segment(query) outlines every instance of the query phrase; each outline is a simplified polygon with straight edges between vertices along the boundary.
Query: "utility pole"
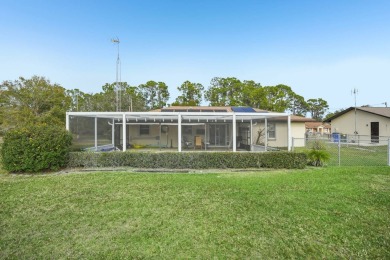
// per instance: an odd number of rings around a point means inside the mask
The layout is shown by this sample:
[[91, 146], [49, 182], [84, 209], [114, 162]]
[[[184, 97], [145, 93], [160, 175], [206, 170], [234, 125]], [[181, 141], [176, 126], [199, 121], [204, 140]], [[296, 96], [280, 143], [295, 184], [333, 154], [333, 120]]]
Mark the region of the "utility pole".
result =
[[354, 97], [354, 104], [355, 120], [355, 129], [354, 134], [356, 135], [358, 134], [357, 129], [357, 114], [356, 101], [356, 97], [358, 93], [358, 91], [355, 87], [351, 92], [352, 95], [353, 93]]
[[[110, 40], [115, 44], [117, 44], [117, 52], [116, 71], [116, 84], [115, 88], [116, 98], [116, 111], [119, 112], [121, 111], [121, 87], [119, 87], [119, 83], [121, 81], [121, 65], [119, 53], [119, 44], [120, 42], [118, 38]], [[117, 81], [119, 80], [119, 82]]]
[[79, 109], [78, 100], [79, 94], [79, 90], [77, 89], [75, 90], [76, 94], [75, 92], [76, 96], [76, 110], [78, 113]]

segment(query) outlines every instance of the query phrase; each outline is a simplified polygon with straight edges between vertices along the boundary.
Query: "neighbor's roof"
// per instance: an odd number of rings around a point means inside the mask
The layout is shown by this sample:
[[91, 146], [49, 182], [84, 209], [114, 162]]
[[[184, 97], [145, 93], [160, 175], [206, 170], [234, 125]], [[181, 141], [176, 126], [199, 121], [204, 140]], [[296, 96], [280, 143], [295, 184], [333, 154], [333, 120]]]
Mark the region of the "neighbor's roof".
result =
[[305, 128], [311, 128], [309, 129], [318, 128], [320, 126], [321, 126], [326, 129], [327, 128], [329, 128], [330, 130], [331, 126], [331, 125], [326, 123], [320, 122], [306, 122], [305, 126], [307, 127]]
[[[356, 110], [363, 111], [372, 114], [382, 116], [388, 118], [390, 118], [390, 107], [356, 107]], [[351, 107], [339, 113], [338, 113], [324, 121], [325, 122], [330, 122], [334, 119], [355, 109], [355, 107]]]

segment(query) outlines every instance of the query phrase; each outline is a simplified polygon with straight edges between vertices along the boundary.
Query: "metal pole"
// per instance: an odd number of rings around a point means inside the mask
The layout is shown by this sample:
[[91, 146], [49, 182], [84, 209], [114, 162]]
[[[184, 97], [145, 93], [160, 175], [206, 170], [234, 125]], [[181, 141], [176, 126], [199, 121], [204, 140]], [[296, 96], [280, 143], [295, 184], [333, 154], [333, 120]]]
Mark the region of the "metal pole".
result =
[[339, 167], [341, 164], [341, 139], [340, 141], [341, 134], [338, 134], [339, 138], [338, 137], [339, 141], [339, 144], [338, 142], [339, 148]]
[[67, 111], [66, 113], [66, 130], [70, 131], [69, 130], [69, 115]]
[[115, 119], [113, 119], [112, 122], [112, 143], [115, 147]]
[[265, 119], [265, 151], [267, 151], [268, 141], [268, 121], [266, 117]]
[[207, 150], [208, 139], [207, 138], [207, 127], [206, 123], [204, 124], [205, 130], [205, 135], [204, 140], [205, 150]]
[[79, 111], [78, 106], [79, 108], [78, 103], [79, 89], [78, 91], [77, 89], [76, 96], [76, 111], [78, 112]]
[[182, 149], [181, 144], [181, 138], [182, 140], [181, 135], [182, 130], [181, 127], [181, 114], [178, 114], [178, 152], [181, 152]]
[[232, 119], [232, 123], [233, 127], [232, 131], [233, 137], [233, 152], [236, 152], [236, 116], [237, 115], [233, 114]]
[[294, 152], [294, 142], [295, 138], [293, 136], [292, 140], [291, 151]]
[[388, 166], [390, 166], [390, 137], [388, 140]]
[[355, 130], [354, 132], [355, 136], [355, 140], [356, 138], [357, 133], [358, 135], [357, 128], [357, 113], [356, 100], [356, 96], [358, 92], [358, 91], [355, 87], [352, 92], [354, 95], [355, 107], [354, 105], [355, 123], [354, 121], [355, 125]]
[[94, 128], [95, 132], [94, 130], [95, 134], [95, 151], [97, 151], [98, 142], [97, 135], [97, 117], [95, 117], [94, 126]]
[[288, 122], [287, 120], [288, 127], [287, 131], [288, 145], [287, 143], [288, 147], [288, 151], [291, 151], [291, 115], [288, 115]]
[[159, 148], [161, 151], [161, 129], [162, 131], [161, 126], [161, 122], [159, 122]]
[[121, 80], [121, 62], [119, 56], [119, 42], [118, 44], [118, 61], [117, 61], [119, 69], [119, 81], [118, 85], [119, 89], [118, 88], [119, 94], [118, 93], [119, 104], [119, 110], [120, 112], [122, 107], [121, 100], [122, 89]]
[[115, 87], [116, 99], [116, 110], [118, 113], [121, 109], [121, 100], [120, 96], [121, 96], [120, 90], [118, 82], [118, 78], [120, 81], [120, 63], [119, 48], [119, 44], [120, 42], [118, 38], [110, 40], [114, 43], [117, 44], [117, 53], [116, 70], [116, 83]]
[[250, 146], [249, 150], [252, 151], [253, 141], [253, 121], [251, 118], [250, 123]]
[[127, 143], [126, 137], [127, 133], [126, 132], [126, 115], [127, 114], [123, 113], [123, 138], [122, 137], [123, 141], [123, 151], [126, 151], [127, 147], [126, 145]]

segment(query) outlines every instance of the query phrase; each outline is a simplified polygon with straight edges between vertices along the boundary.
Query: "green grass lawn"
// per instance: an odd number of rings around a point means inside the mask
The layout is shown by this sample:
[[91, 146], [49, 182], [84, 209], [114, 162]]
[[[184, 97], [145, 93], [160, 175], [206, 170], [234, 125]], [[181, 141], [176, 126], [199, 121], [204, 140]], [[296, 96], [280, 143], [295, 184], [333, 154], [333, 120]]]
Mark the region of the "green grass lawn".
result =
[[[340, 150], [340, 166], [387, 166], [388, 155], [387, 146], [358, 146], [354, 144], [347, 145], [343, 143]], [[330, 161], [325, 164], [333, 166], [339, 166], [339, 149], [337, 143], [326, 143], [326, 149], [330, 154]], [[302, 147], [294, 148], [294, 151], [299, 152], [306, 151], [310, 149], [308, 148]]]
[[[353, 145], [344, 145], [341, 147], [340, 154], [341, 159], [340, 164], [343, 166], [359, 165], [364, 166], [387, 166], [387, 146], [367, 146], [365, 147]], [[331, 160], [328, 165], [338, 165], [338, 149], [337, 145], [334, 145], [329, 148], [329, 150], [331, 153]]]
[[220, 258], [246, 259], [261, 258], [269, 259], [280, 258], [366, 258], [390, 259], [390, 167], [329, 167], [320, 169], [191, 174], [178, 174], [111, 172], [53, 174], [35, 176], [0, 174], [0, 259], [51, 258], [102, 258], [156, 258], [170, 259], [199, 258], [203, 259]]

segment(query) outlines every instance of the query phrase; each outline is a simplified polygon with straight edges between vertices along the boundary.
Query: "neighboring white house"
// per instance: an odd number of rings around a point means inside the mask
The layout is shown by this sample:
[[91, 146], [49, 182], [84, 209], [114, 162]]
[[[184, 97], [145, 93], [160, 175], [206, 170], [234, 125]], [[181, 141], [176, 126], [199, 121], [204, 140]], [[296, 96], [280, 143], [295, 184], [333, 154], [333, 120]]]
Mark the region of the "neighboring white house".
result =
[[351, 107], [343, 111], [324, 121], [331, 123], [332, 133], [339, 133], [344, 134], [350, 136], [356, 135], [360, 138], [366, 138], [370, 140], [374, 143], [377, 143], [381, 140], [386, 141], [390, 136], [390, 108], [386, 107]]
[[181, 151], [185, 149], [224, 150], [232, 151], [243, 150], [267, 150], [267, 147], [284, 147], [290, 150], [292, 137], [304, 138], [305, 123], [308, 119], [289, 115], [285, 113], [278, 113], [245, 107], [217, 107], [205, 106], [195, 107], [174, 106], [147, 112], [67, 112], [67, 128], [75, 137], [74, 143], [81, 148], [91, 148], [95, 150], [111, 149], [113, 147], [118, 147], [122, 150], [134, 148], [172, 148]]

